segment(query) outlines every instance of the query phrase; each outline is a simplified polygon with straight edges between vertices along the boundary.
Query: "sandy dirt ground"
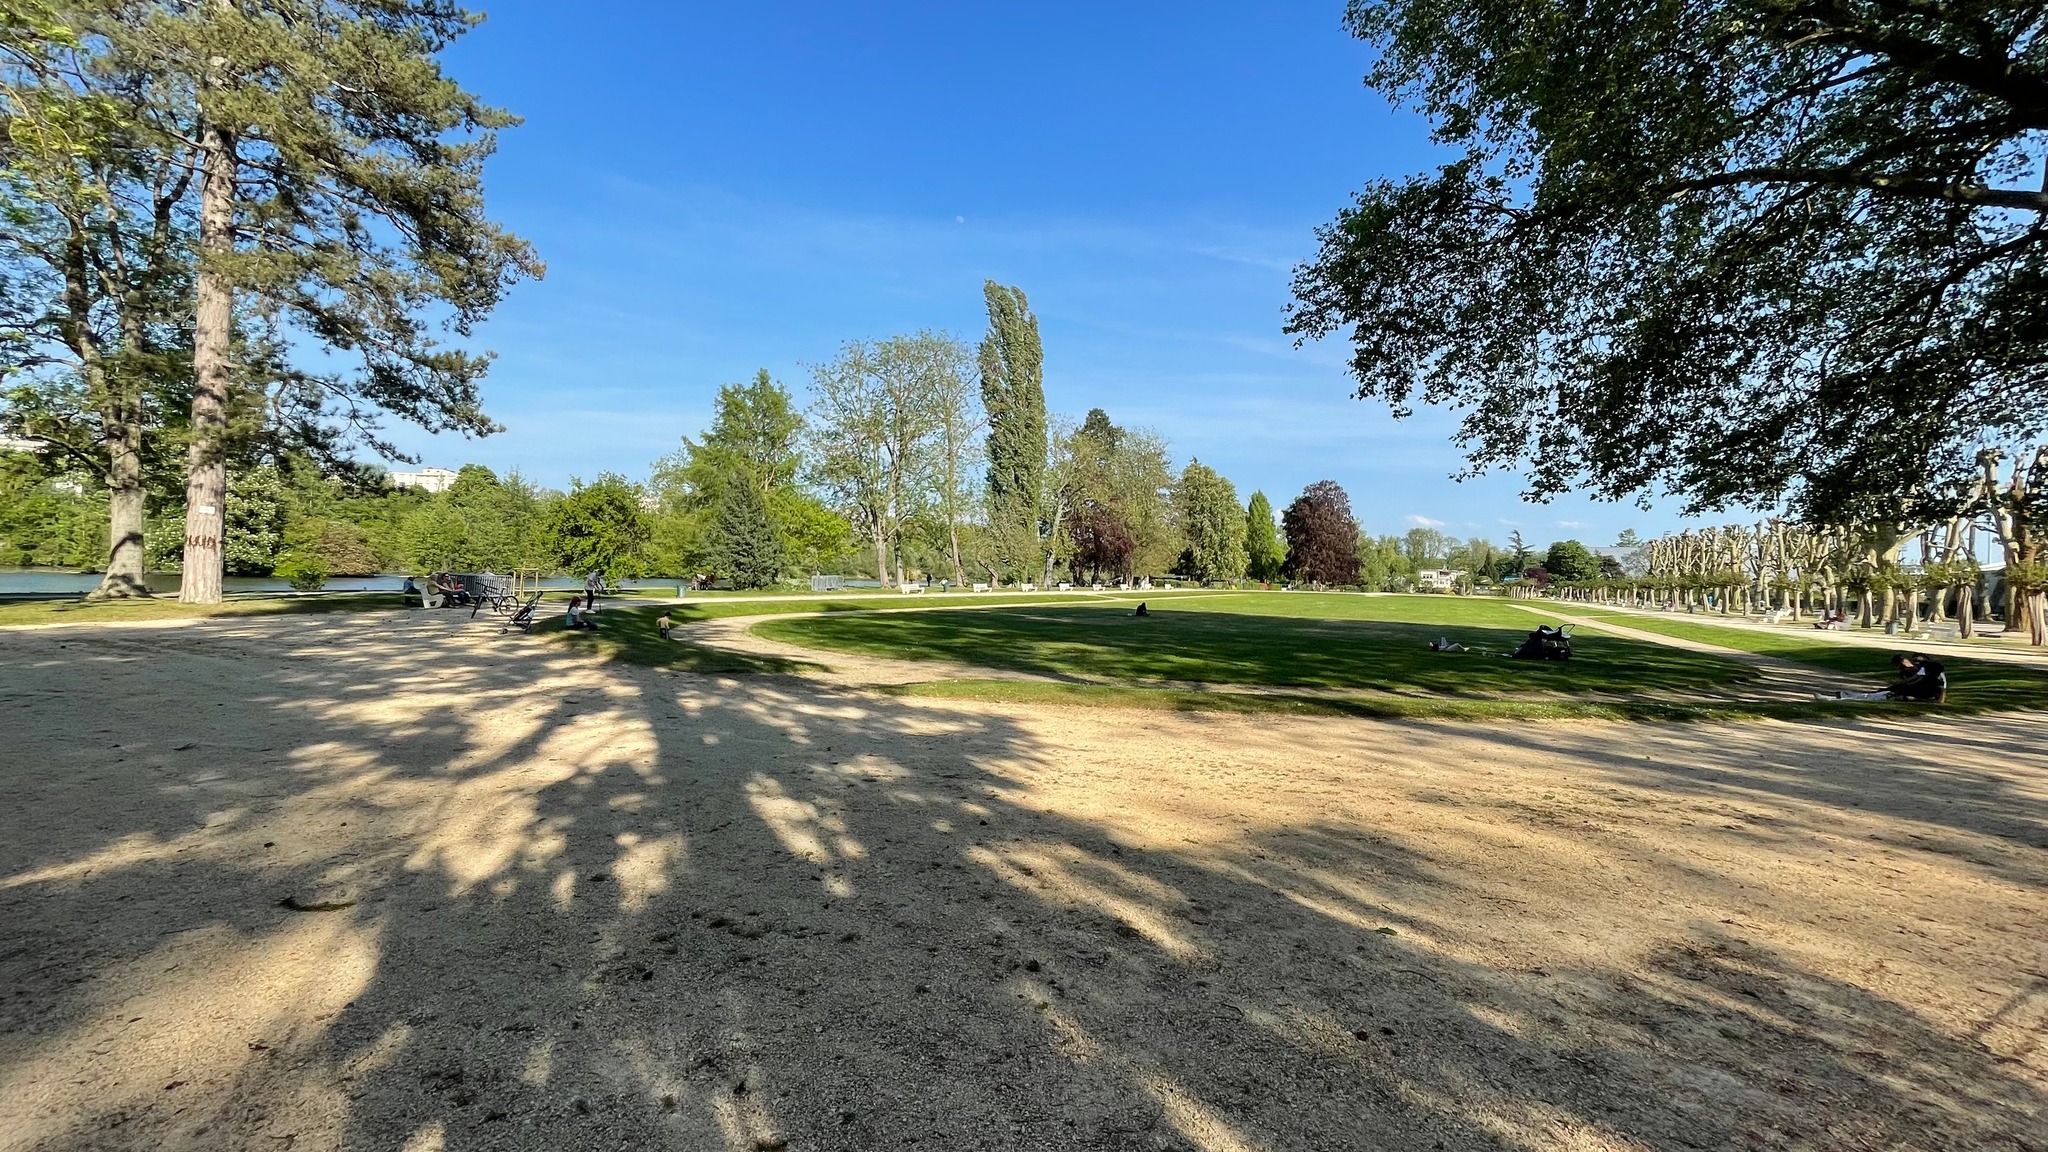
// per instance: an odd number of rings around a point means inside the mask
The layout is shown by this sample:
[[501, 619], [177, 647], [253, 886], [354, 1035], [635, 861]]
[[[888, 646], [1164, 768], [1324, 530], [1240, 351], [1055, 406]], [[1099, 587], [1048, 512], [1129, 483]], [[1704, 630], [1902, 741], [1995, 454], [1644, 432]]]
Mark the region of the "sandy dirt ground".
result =
[[1811, 725], [1440, 724], [1031, 708], [894, 698], [814, 679], [697, 677], [596, 662], [561, 644], [418, 613], [0, 632], [0, 1149], [356, 1150], [607, 1149], [1166, 1149], [1201, 1150], [2048, 1149], [2048, 718], [2037, 715]]

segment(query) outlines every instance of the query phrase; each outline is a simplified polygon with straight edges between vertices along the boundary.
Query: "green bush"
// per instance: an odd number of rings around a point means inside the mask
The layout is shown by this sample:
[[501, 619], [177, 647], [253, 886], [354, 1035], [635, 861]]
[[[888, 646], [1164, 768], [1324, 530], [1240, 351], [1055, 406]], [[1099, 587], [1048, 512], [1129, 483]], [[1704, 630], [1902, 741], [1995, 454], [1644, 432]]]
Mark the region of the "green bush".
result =
[[294, 551], [286, 554], [276, 565], [273, 571], [274, 575], [287, 581], [293, 589], [300, 591], [313, 591], [322, 588], [329, 578], [329, 570], [323, 559], [316, 554]]

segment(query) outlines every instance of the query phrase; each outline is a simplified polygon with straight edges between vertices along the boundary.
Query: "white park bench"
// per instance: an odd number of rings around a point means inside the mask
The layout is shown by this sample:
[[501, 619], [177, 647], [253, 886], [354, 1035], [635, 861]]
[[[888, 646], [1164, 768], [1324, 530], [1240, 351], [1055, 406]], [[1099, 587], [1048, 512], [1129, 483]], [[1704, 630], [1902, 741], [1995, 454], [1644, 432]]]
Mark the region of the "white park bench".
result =
[[973, 592], [978, 593], [988, 592], [990, 589], [990, 585], [986, 583], [974, 583], [971, 587]]
[[915, 584], [907, 583], [898, 586], [900, 594], [913, 594], [922, 593], [925, 589], [923, 584]]

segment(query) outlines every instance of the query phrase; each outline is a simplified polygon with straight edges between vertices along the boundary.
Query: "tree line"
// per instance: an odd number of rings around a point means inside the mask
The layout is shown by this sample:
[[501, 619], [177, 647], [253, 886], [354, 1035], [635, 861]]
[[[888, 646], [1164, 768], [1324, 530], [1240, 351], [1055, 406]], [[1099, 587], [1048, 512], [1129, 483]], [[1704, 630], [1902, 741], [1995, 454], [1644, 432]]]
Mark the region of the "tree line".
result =
[[[1423, 569], [1458, 569], [1469, 588], [1551, 570], [1566, 579], [1598, 572], [1582, 545], [1562, 541], [1546, 553], [1448, 537], [1432, 527], [1377, 538], [1359, 529], [1345, 491], [1332, 480], [1313, 484], [1279, 511], [1257, 490], [1241, 503], [1235, 483], [1198, 459], [1176, 468], [1170, 445], [1156, 431], [1118, 424], [1100, 407], [1077, 420], [1046, 412], [1038, 324], [1021, 289], [984, 284], [990, 326], [977, 347], [935, 331], [851, 342], [811, 370], [808, 403], [765, 371], [717, 390], [710, 426], [652, 464], [643, 482], [608, 473], [560, 492], [470, 464], [439, 494], [392, 486], [377, 468], [329, 466], [302, 451], [263, 455], [256, 440], [232, 461], [223, 505], [223, 566], [227, 575], [275, 576], [312, 588], [328, 577], [396, 571], [536, 569], [627, 576], [701, 577], [748, 589], [821, 572], [875, 578], [886, 586], [913, 581], [1016, 586], [1025, 583], [1127, 584], [1168, 577], [1197, 582], [1278, 581], [1388, 591], [1418, 587]], [[12, 490], [0, 504], [0, 561], [90, 566], [105, 548], [105, 497], [16, 455]], [[144, 524], [146, 565], [173, 571], [183, 559], [181, 511], [170, 501]]]

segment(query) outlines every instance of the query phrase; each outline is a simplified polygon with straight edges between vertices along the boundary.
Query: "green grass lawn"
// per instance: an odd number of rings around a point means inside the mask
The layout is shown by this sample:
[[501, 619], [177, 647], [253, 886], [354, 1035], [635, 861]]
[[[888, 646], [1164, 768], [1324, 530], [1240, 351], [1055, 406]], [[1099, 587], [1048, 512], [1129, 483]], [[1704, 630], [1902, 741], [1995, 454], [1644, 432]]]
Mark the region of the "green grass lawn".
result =
[[[1730, 660], [1612, 636], [1582, 636], [1573, 661], [1557, 663], [1502, 660], [1541, 619], [1502, 603], [1444, 597], [1371, 597], [1300, 593], [1254, 593], [1151, 600], [1152, 616], [1136, 619], [1127, 605], [1082, 605], [983, 611], [833, 615], [763, 622], [755, 631], [770, 638], [813, 648], [883, 657], [954, 662], [1101, 683], [1261, 685], [1437, 694], [1634, 694], [1646, 691], [1682, 691], [1736, 684], [1756, 677], [1754, 669]], [[1431, 653], [1429, 642], [1443, 636], [1496, 655]]]
[[[597, 632], [569, 632], [564, 626], [564, 611], [571, 592], [550, 592], [536, 611], [538, 632], [561, 642], [594, 648], [610, 658], [652, 666], [703, 673], [792, 672], [819, 666], [809, 663], [719, 650], [688, 642], [688, 625], [730, 617], [812, 613], [874, 613], [882, 610], [925, 607], [941, 597], [908, 596], [893, 592], [885, 597], [859, 592], [849, 595], [782, 597], [759, 601], [737, 601], [726, 598], [693, 599], [669, 605], [611, 605], [599, 611]], [[948, 605], [1020, 605], [1019, 597], [1012, 595], [946, 594], [941, 601]], [[656, 621], [666, 611], [676, 627], [672, 640], [661, 641]], [[1168, 593], [1193, 596], [1201, 593]]]
[[[1813, 631], [1775, 630], [1725, 625], [1696, 619], [1627, 613], [1606, 612], [1599, 615], [1620, 626], [1747, 651], [1867, 678], [1873, 691], [1894, 679], [1888, 654], [1884, 649], [1828, 641]], [[2036, 709], [2048, 707], [2048, 670], [2014, 663], [1945, 655], [1938, 656], [1948, 670], [1950, 683], [1949, 705], [1970, 710]], [[1899, 636], [1897, 651], [1913, 651], [1913, 642]]]

